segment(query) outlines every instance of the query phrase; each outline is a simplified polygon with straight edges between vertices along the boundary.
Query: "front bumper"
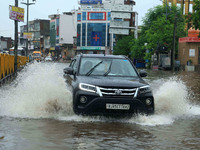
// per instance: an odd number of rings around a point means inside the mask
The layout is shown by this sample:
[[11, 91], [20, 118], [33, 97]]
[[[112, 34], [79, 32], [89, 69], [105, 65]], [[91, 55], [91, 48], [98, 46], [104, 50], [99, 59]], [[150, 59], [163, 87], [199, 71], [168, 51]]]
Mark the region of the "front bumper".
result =
[[[154, 112], [154, 99], [151, 93], [144, 94], [135, 98], [134, 97], [118, 96], [113, 96], [107, 97], [109, 96], [104, 96], [100, 97], [98, 94], [94, 93], [87, 92], [83, 91], [80, 90], [75, 93], [73, 97], [73, 108], [75, 113], [79, 115], [79, 114], [86, 115], [115, 115], [113, 116], [122, 115], [131, 115], [140, 113], [145, 114], [153, 114]], [[106, 108], [106, 104], [126, 104], [130, 105], [130, 109], [129, 110], [109, 109]], [[84, 104], [83, 105], [80, 101], [80, 97], [83, 96], [87, 97], [87, 102]], [[147, 105], [145, 102], [145, 101], [147, 98], [151, 98], [152, 99], [152, 103], [151, 105]]]

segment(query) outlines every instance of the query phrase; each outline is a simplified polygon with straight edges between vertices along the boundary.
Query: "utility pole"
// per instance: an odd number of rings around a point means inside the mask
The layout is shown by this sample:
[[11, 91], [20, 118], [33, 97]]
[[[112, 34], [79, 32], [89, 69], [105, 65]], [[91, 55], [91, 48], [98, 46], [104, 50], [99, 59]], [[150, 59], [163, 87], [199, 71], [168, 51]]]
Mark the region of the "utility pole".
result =
[[[176, 36], [177, 22], [177, 13], [175, 9], [174, 25], [173, 34], [173, 47], [171, 53], [171, 68], [174, 73], [175, 70], [175, 58], [176, 44]], [[168, 14], [167, 11], [167, 6], [170, 10], [170, 14], [171, 13], [171, 9], [167, 2], [167, 0], [164, 1], [160, 0], [161, 1], [166, 4], [166, 21], [167, 19]]]
[[[21, 4], [23, 4], [27, 6], [27, 34], [29, 31], [28, 27], [29, 28], [28, 24], [29, 20], [29, 5], [32, 5], [36, 3], [29, 3], [29, 0], [27, 0], [27, 3], [22, 2]], [[28, 39], [27, 37], [26, 44], [26, 56], [28, 56]], [[36, 0], [31, 0], [34, 1]]]
[[173, 38], [173, 45], [172, 58], [172, 70], [174, 73], [175, 69], [175, 57], [176, 43], [176, 35], [177, 21], [177, 12], [175, 12], [174, 25]]
[[[14, 54], [14, 71], [16, 74], [17, 70], [17, 62], [18, 48], [18, 22], [19, 21], [15, 20], [15, 39]], [[18, 0], [15, 0], [15, 7], [18, 7]]]

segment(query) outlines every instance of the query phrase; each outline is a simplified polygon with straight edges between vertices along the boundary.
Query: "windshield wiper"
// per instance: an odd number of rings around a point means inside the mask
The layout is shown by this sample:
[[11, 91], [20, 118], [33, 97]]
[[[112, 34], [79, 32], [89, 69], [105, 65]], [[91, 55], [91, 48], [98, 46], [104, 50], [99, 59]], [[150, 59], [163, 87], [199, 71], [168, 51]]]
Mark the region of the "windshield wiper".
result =
[[89, 70], [86, 74], [86, 76], [88, 76], [93, 72], [96, 67], [100, 65], [103, 61], [104, 60], [101, 61]]
[[106, 76], [110, 73], [112, 64], [112, 61], [111, 61], [108, 71], [103, 75]]

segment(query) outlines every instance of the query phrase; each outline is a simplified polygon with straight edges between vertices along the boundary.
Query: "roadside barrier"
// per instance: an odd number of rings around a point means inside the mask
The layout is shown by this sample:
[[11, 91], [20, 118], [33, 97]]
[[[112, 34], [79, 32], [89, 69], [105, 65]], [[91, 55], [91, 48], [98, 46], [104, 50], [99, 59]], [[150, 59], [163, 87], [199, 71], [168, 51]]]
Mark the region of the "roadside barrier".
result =
[[[10, 76], [14, 74], [14, 56], [12, 55], [4, 54], [0, 54], [0, 83], [5, 79]], [[25, 66], [28, 61], [29, 61], [28, 57], [24, 56], [18, 56], [17, 59], [17, 68], [20, 69], [24, 66]]]

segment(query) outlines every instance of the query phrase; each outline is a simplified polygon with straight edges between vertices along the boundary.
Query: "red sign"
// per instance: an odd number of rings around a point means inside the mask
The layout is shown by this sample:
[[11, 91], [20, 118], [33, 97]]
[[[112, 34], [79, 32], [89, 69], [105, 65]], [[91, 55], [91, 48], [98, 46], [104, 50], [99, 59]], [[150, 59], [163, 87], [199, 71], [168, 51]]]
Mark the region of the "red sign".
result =
[[183, 38], [179, 38], [179, 43], [192, 42], [200, 42], [200, 38], [196, 37], [185, 37]]
[[96, 34], [95, 37], [92, 38], [95, 39], [96, 42], [99, 38]]

